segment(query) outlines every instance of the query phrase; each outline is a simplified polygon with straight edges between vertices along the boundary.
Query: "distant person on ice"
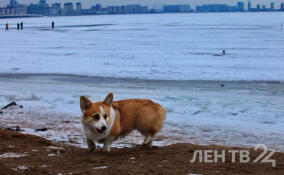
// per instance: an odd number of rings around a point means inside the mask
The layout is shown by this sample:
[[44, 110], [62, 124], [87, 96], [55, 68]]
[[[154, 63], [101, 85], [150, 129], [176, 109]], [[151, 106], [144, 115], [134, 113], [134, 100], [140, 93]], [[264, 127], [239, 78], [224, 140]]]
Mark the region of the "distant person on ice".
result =
[[56, 28], [55, 27], [55, 24], [53, 20], [52, 22], [52, 29]]
[[23, 22], [21, 22], [20, 27], [21, 25], [21, 30], [23, 30]]
[[9, 25], [10, 24], [6, 23], [6, 27], [5, 31], [8, 31], [9, 29]]
[[21, 24], [17, 23], [17, 30], [20, 30], [20, 25]]

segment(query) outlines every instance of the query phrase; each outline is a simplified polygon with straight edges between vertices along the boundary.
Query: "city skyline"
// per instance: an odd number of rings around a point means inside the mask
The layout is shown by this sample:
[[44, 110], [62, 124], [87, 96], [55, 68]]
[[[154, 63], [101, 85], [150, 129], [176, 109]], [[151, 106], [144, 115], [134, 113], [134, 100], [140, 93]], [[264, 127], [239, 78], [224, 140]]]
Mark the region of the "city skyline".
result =
[[[236, 2], [241, 1], [247, 4], [248, 0], [173, 0], [149, 0], [145, 2], [145, 0], [117, 0], [113, 1], [109, 0], [46, 0], [48, 4], [51, 4], [57, 2], [63, 3], [70, 2], [74, 3], [78, 2], [82, 2], [82, 7], [84, 8], [88, 8], [96, 4], [102, 4], [103, 6], [112, 5], [120, 5], [133, 4], [137, 4], [146, 5], [152, 8], [162, 8], [163, 5], [168, 4], [189, 4], [193, 7], [197, 5], [201, 5], [205, 3], [208, 4], [224, 3], [230, 5], [234, 5]], [[267, 6], [272, 2], [274, 2], [276, 8], [280, 7], [280, 4], [284, 2], [284, 0], [250, 0], [250, 1], [253, 7], [257, 4], [263, 4]], [[19, 3], [27, 4], [34, 3], [38, 3], [38, 0], [18, 0]], [[2, 0], [0, 3], [0, 7], [6, 6], [9, 2], [11, 0]]]
[[57, 16], [92, 15], [121, 14], [130, 14], [153, 13], [191, 13], [224, 12], [271, 12], [284, 11], [284, 3], [281, 3], [281, 7], [278, 9], [274, 2], [270, 2], [269, 6], [264, 4], [257, 4], [255, 7], [250, 1], [246, 4], [242, 1], [238, 1], [236, 5], [224, 4], [207, 4], [197, 5], [194, 7], [189, 4], [166, 4], [162, 5], [162, 8], [152, 7], [152, 8], [147, 5], [134, 4], [120, 5], [111, 5], [105, 6], [98, 4], [91, 6], [91, 8], [84, 8], [82, 3], [77, 1], [77, 3], [69, 2], [62, 4], [59, 2], [48, 4], [46, 0], [41, 0], [37, 3], [23, 4], [16, 0], [10, 0], [10, 4], [5, 7], [0, 8], [0, 12], [1, 18], [14, 17], [20, 17], [24, 16], [28, 17], [41, 16]]

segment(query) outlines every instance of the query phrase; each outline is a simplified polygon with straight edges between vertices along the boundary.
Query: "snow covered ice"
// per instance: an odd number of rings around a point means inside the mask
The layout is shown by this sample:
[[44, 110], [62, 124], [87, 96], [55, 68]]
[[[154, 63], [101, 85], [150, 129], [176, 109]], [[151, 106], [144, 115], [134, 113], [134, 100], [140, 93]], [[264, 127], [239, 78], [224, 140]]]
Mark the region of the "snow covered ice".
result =
[[[284, 13], [231, 13], [221, 14], [168, 14], [146, 15], [126, 15], [92, 16], [20, 19], [24, 22], [25, 30], [19, 32], [15, 29], [8, 32], [1, 31], [1, 73], [52, 73], [73, 74], [93, 76], [153, 79], [196, 80], [264, 80], [271, 81], [284, 80], [284, 60], [283, 29], [281, 29]], [[14, 27], [19, 19], [1, 20], [1, 26], [7, 22]], [[227, 56], [215, 56], [222, 53], [223, 48], [227, 51]], [[51, 21], [55, 21], [56, 30], [51, 30]]]
[[[116, 100], [127, 98], [149, 98], [162, 104], [168, 112], [164, 129], [157, 137], [153, 144], [162, 145], [180, 142], [187, 142], [201, 144], [215, 144], [245, 146], [253, 146], [260, 143], [284, 151], [284, 30], [280, 28], [284, 18], [284, 13], [231, 13], [221, 14], [166, 14], [144, 15], [120, 15], [42, 18], [33, 18], [21, 19], [24, 23], [24, 30], [9, 29], [9, 32], [0, 31], [1, 44], [0, 91], [0, 106], [4, 106], [11, 101], [15, 101], [25, 107], [21, 109], [16, 109], [5, 110], [0, 117], [0, 126], [11, 126], [20, 125], [26, 132], [35, 134], [58, 141], [71, 141], [75, 144], [84, 146], [83, 142], [80, 119], [79, 96], [86, 95], [97, 100], [103, 100], [107, 93], [113, 92]], [[116, 142], [116, 146], [127, 146], [143, 139], [135, 132], [125, 140]], [[1, 26], [7, 22], [14, 27], [19, 19], [0, 19]], [[49, 128], [48, 132], [35, 132], [34, 130], [43, 127]], [[56, 29], [51, 31], [51, 21], [55, 21]], [[222, 55], [222, 49], [226, 49], [226, 55]]]

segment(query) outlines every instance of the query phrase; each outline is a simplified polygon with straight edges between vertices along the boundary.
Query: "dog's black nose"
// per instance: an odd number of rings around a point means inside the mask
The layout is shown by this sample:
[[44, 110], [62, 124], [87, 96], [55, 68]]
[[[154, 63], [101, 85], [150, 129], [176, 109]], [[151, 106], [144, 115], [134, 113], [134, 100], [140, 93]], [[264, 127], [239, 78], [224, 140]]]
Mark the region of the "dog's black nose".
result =
[[101, 129], [103, 131], [104, 131], [108, 128], [106, 126], [102, 126]]

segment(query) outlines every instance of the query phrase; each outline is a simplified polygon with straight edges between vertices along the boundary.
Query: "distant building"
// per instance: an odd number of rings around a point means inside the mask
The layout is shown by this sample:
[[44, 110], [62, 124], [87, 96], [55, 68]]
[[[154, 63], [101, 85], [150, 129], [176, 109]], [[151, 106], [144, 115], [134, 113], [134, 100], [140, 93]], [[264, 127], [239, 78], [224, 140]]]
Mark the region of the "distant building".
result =
[[62, 13], [61, 4], [59, 3], [53, 3], [51, 7], [49, 9], [49, 16], [57, 16], [62, 15]]
[[106, 8], [106, 12], [109, 14], [131, 14], [142, 13], [146, 13], [148, 12], [148, 8], [147, 6], [143, 6], [134, 4], [133, 5], [119, 6], [109, 6]]
[[41, 13], [40, 9], [39, 4], [30, 4], [27, 8], [27, 13], [30, 14], [41, 14]]
[[45, 16], [50, 16], [50, 9], [47, 3], [46, 4], [46, 0], [40, 0], [39, 4], [40, 8], [41, 14]]
[[163, 7], [163, 11], [167, 13], [185, 13], [192, 12], [191, 8], [190, 10], [190, 5], [166, 5]]
[[270, 9], [273, 10], [274, 10], [274, 5], [273, 1], [270, 5]]
[[0, 6], [0, 16], [3, 15], [5, 15], [4, 9], [6, 8], [1, 8]]
[[10, 6], [8, 7], [12, 8], [16, 8], [18, 4], [17, 0], [10, 0]]
[[[196, 12], [244, 12], [245, 10], [245, 5], [244, 3], [239, 1], [236, 6], [231, 6], [224, 4], [207, 4], [200, 6], [196, 6]], [[249, 10], [251, 8], [250, 1], [248, 2], [248, 6]]]
[[197, 6], [196, 8], [196, 12], [228, 12], [229, 10], [229, 6], [225, 4], [207, 4], [209, 5]]
[[16, 1], [18, 0], [10, 0], [10, 1], [9, 5], [5, 8], [0, 8], [0, 14], [3, 15], [17, 15], [22, 14], [20, 15], [27, 14], [27, 6], [22, 4], [20, 4]]
[[275, 10], [274, 7], [274, 3], [271, 3], [270, 6], [270, 8], [268, 8], [264, 5], [257, 4], [256, 8], [251, 7], [249, 8], [248, 9], [249, 12], [263, 12], [274, 11], [278, 11], [280, 10]]
[[238, 7], [238, 11], [242, 12], [245, 11], [245, 4], [242, 2], [238, 2], [237, 5]]
[[107, 12], [110, 14], [122, 14], [123, 13], [122, 6], [107, 6]]
[[39, 0], [39, 3], [37, 4], [30, 4], [27, 8], [27, 13], [30, 14], [38, 14], [47, 15], [49, 14], [48, 3], [47, 5], [46, 0]]
[[76, 5], [76, 12], [80, 14], [80, 13], [82, 9], [82, 3], [81, 2], [77, 2]]
[[47, 5], [46, 0], [41, 0], [39, 1], [39, 5], [41, 8], [45, 8], [48, 7], [48, 3]]
[[52, 7], [56, 8], [61, 9], [61, 4], [59, 3], [54, 3], [53, 2]]
[[60, 9], [53, 7], [49, 7], [51, 8], [47, 8], [49, 9], [48, 16], [59, 16], [61, 11], [60, 10]]
[[251, 7], [251, 2], [249, 0], [248, 5], [248, 11], [250, 11]]
[[122, 6], [122, 10], [124, 14], [129, 14], [142, 13], [146, 13], [148, 11], [148, 7], [147, 6], [143, 6], [136, 4], [132, 4], [134, 5], [130, 5]]
[[102, 6], [100, 4], [96, 4], [95, 9], [97, 11], [98, 11], [102, 10]]
[[68, 16], [68, 15], [72, 15], [73, 11], [73, 3], [64, 3], [64, 14]]
[[17, 4], [17, 6], [15, 8], [15, 14], [27, 14], [27, 6], [22, 4]]

